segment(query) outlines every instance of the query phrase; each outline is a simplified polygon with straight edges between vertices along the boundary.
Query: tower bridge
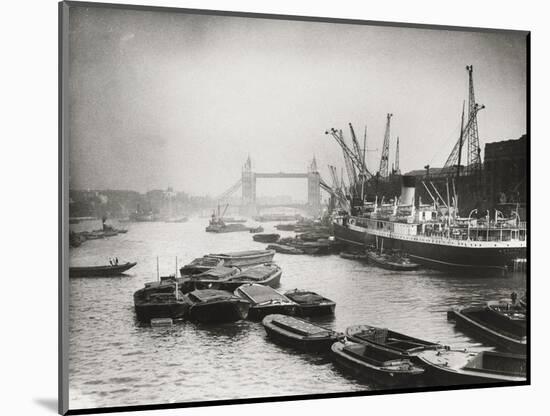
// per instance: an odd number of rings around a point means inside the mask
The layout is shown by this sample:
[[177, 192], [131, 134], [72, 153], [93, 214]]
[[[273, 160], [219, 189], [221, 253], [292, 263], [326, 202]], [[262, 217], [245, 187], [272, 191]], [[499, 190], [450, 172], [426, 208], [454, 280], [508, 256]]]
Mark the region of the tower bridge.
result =
[[275, 205], [262, 205], [257, 202], [256, 195], [257, 179], [306, 179], [308, 184], [307, 189], [307, 202], [304, 204], [278, 204], [275, 206], [299, 208], [305, 211], [308, 215], [317, 216], [320, 214], [321, 204], [321, 187], [326, 189], [327, 185], [322, 180], [319, 174], [315, 158], [311, 162], [308, 167], [307, 172], [296, 173], [282, 172], [254, 172], [252, 169], [252, 164], [249, 156], [244, 165], [241, 173], [241, 177], [234, 185], [217, 198], [221, 202], [227, 199], [240, 188], [242, 190], [240, 211], [242, 215], [256, 215], [261, 208], [271, 207]]

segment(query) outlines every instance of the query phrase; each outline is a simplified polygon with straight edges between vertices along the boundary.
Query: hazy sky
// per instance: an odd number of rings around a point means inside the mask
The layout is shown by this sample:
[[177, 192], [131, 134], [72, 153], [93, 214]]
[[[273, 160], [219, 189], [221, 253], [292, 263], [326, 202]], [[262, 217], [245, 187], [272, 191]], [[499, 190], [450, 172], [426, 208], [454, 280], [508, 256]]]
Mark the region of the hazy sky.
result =
[[[462, 102], [467, 96], [467, 65], [473, 65], [477, 101], [487, 106], [478, 116], [481, 143], [517, 138], [526, 132], [526, 95], [525, 40], [523, 34], [494, 34], [289, 21], [72, 7], [70, 17], [70, 128], [71, 188], [150, 190], [169, 186], [194, 194], [219, 194], [239, 179], [242, 165], [250, 153], [255, 172], [304, 172], [314, 154], [323, 177], [330, 183], [327, 164], [344, 167], [340, 148], [324, 131], [331, 127], [342, 128], [349, 139], [348, 122], [352, 122], [359, 136], [368, 124], [369, 169], [377, 171], [387, 112], [393, 113], [391, 133], [390, 166], [394, 159], [396, 135], [400, 137], [400, 164], [403, 172], [427, 165], [442, 166], [458, 137]], [[305, 181], [259, 181], [258, 194], [292, 194], [305, 198]]]

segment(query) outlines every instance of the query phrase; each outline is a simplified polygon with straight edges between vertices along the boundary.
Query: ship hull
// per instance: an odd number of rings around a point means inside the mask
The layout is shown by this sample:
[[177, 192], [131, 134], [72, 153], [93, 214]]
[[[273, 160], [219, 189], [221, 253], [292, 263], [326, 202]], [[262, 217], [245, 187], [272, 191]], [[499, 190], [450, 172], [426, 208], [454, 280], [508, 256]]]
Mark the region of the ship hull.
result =
[[477, 247], [457, 246], [434, 243], [430, 243], [399, 238], [374, 235], [365, 230], [360, 231], [335, 223], [334, 228], [335, 238], [345, 243], [365, 247], [374, 245], [380, 248], [389, 249], [398, 249], [408, 254], [413, 261], [432, 268], [447, 270], [460, 270], [469, 271], [480, 270], [502, 272], [517, 258], [526, 258], [526, 247]]

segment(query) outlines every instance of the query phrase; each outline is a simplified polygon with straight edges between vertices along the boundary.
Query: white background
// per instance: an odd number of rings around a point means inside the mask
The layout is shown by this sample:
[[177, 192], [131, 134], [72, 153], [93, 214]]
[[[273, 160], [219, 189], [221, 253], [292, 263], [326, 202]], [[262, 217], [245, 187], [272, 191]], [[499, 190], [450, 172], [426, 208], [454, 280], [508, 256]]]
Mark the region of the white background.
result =
[[[2, 365], [0, 369], [2, 384], [1, 414], [55, 414], [57, 391], [57, 81], [57, 3], [53, 0], [4, 1], [1, 11], [1, 90], [0, 165], [2, 181], [0, 242], [2, 250], [0, 277], [3, 284], [0, 292]], [[278, 0], [258, 2], [241, 0], [165, 1], [138, 0], [142, 4], [374, 20], [532, 30], [532, 190], [532, 293], [532, 386], [523, 387], [384, 396], [157, 411], [146, 414], [171, 415], [179, 414], [196, 415], [243, 415], [307, 412], [325, 414], [357, 412], [363, 415], [398, 414], [416, 415], [513, 414], [547, 414], [545, 394], [550, 394], [548, 376], [549, 365], [545, 346], [549, 345], [546, 305], [550, 294], [548, 281], [550, 277], [544, 267], [548, 243], [545, 215], [548, 209], [548, 143], [548, 85], [550, 41], [545, 1], [501, 1], [487, 2], [464, 0], [457, 2], [399, 0], [368, 2], [335, 1], [325, 2]]]

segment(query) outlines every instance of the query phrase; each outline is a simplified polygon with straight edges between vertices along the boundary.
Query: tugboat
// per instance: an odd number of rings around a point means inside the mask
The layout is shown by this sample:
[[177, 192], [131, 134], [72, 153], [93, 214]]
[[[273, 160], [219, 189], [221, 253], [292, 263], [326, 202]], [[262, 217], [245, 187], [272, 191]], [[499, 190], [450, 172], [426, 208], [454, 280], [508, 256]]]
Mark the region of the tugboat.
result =
[[223, 213], [220, 214], [220, 208], [218, 205], [217, 212], [212, 212], [211, 218], [208, 225], [205, 229], [206, 232], [222, 233], [235, 232], [248, 232], [249, 228], [242, 223], [237, 223], [233, 222], [228, 224], [225, 220], [224, 222], [223, 216], [229, 204], [227, 204], [225, 208]]

